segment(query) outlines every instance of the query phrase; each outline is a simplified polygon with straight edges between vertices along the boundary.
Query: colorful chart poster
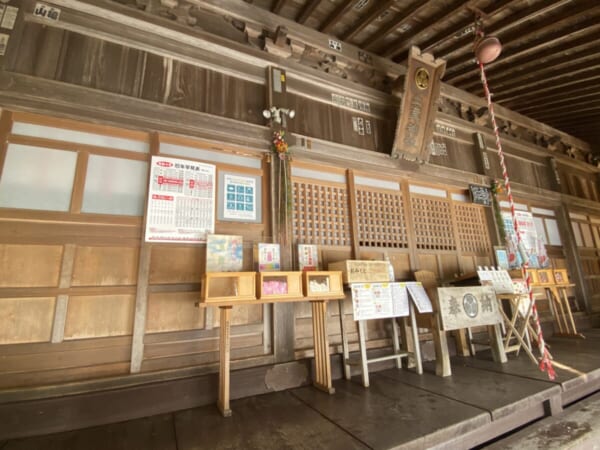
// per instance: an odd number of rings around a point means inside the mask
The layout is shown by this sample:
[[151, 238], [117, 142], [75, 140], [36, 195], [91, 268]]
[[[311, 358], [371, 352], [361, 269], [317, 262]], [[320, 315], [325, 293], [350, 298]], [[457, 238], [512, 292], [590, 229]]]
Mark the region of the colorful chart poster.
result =
[[197, 162], [157, 156], [152, 156], [151, 167], [145, 238], [149, 242], [174, 242], [197, 243], [206, 242], [207, 234], [214, 232], [215, 214], [215, 166]]
[[224, 235], [209, 234], [207, 237], [206, 260], [206, 272], [238, 272], [243, 270], [243, 240], [242, 236]]
[[246, 177], [238, 175], [229, 174], [225, 174], [224, 179], [224, 191], [225, 189], [223, 215], [224, 219], [241, 219], [251, 221], [256, 220], [257, 210], [257, 200], [256, 196], [257, 192], [256, 181], [254, 177]]
[[[516, 211], [515, 214], [518, 225], [520, 237], [529, 262], [529, 267], [534, 268], [544, 268], [549, 266], [550, 262], [546, 252], [545, 246], [542, 240], [538, 238], [534, 220], [532, 214], [524, 211]], [[511, 214], [508, 212], [502, 212], [503, 221], [507, 239], [506, 243], [509, 261], [509, 266], [511, 269], [521, 267], [522, 263], [521, 255], [518, 249], [517, 239]]]

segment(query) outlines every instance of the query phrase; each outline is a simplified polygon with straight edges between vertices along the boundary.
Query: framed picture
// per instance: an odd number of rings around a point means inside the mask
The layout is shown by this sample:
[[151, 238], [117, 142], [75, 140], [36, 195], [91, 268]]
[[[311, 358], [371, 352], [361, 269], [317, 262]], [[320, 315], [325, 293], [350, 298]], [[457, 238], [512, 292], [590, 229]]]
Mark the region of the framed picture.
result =
[[567, 284], [569, 283], [567, 270], [565, 269], [555, 269], [554, 271], [553, 269], [554, 279], [556, 284]]
[[553, 277], [552, 272], [553, 271], [544, 269], [545, 270], [538, 270], [537, 272], [539, 280], [539, 284], [542, 285], [554, 284], [554, 280]]
[[538, 274], [538, 270], [534, 269], [528, 269], [527, 272], [529, 274], [530, 278], [531, 284], [540, 284], [540, 282]]
[[494, 246], [494, 249], [497, 267], [504, 270], [509, 270], [509, 263], [508, 252], [506, 248], [507, 247], [499, 246]]

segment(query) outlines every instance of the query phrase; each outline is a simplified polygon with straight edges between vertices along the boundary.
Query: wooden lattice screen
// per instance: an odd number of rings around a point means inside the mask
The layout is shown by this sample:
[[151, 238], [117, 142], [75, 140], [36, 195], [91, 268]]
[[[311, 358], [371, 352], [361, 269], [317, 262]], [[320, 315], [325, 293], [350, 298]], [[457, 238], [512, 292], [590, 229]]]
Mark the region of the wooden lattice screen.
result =
[[403, 199], [400, 193], [371, 190], [362, 187], [356, 190], [357, 222], [359, 242], [360, 246], [394, 248], [408, 248], [407, 232], [405, 223]]
[[440, 250], [455, 251], [457, 247], [454, 237], [451, 210], [451, 204], [448, 200], [442, 199], [417, 196], [411, 196], [411, 209], [414, 226], [416, 243], [417, 249]]
[[351, 245], [350, 221], [347, 191], [345, 186], [328, 185], [305, 181], [293, 180], [293, 194], [294, 198], [293, 215], [294, 236], [298, 243], [320, 245], [333, 245], [340, 246]]
[[492, 252], [485, 218], [483, 208], [480, 206], [469, 204], [454, 203], [455, 209], [455, 222], [458, 233], [460, 250], [464, 253], [478, 255], [488, 255]]

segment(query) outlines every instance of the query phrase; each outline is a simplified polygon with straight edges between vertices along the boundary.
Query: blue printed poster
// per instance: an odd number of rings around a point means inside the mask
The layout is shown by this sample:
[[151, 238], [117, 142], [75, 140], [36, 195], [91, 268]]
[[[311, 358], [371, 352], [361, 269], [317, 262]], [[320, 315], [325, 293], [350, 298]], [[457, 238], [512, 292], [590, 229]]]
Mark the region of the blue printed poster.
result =
[[224, 189], [225, 189], [223, 218], [228, 219], [233, 219], [255, 221], [257, 216], [256, 205], [256, 179], [252, 177], [246, 177], [238, 175], [224, 174]]

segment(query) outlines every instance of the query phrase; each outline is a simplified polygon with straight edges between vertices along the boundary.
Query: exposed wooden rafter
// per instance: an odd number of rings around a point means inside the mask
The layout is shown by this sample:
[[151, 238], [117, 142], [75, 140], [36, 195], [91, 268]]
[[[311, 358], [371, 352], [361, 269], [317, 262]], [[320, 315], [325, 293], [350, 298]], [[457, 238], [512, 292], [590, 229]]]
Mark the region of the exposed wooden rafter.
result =
[[284, 5], [286, 1], [287, 0], [275, 0], [271, 10], [274, 14], [279, 14]]
[[321, 2], [321, 0], [309, 0], [296, 18], [296, 22], [301, 23], [299, 24], [304, 24]]
[[353, 6], [358, 0], [344, 0], [323, 22], [318, 30], [324, 33], [330, 33], [333, 28], [344, 16]]
[[357, 24], [353, 24], [351, 28], [340, 38], [345, 41], [349, 41], [380, 16], [384, 12], [390, 8], [397, 0], [386, 0], [382, 2], [379, 2], [371, 8], [368, 12]]

